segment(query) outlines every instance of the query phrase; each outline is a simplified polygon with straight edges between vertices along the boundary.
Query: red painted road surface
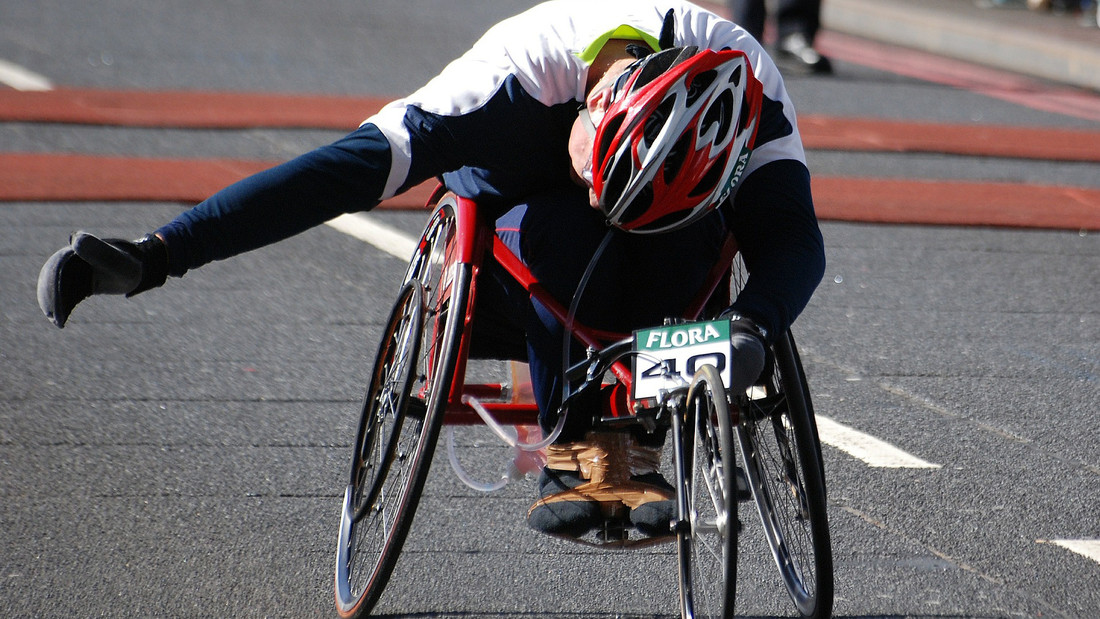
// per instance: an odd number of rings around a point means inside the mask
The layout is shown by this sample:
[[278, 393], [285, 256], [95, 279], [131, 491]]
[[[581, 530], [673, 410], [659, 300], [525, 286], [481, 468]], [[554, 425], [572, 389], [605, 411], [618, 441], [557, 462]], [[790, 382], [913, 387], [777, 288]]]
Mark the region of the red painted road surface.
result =
[[[302, 128], [349, 130], [387, 102], [381, 98], [236, 93], [117, 91], [61, 89], [47, 92], [0, 91], [0, 122], [29, 122], [183, 129]], [[1100, 189], [970, 181], [819, 177], [814, 178], [815, 201], [820, 219], [896, 223], [1030, 227], [1100, 231]], [[195, 203], [228, 184], [279, 162], [205, 159], [159, 159], [66, 154], [0, 153], [0, 201], [166, 201]], [[807, 149], [876, 152], [913, 152], [1100, 163], [1100, 131], [1028, 127], [925, 123], [806, 115], [799, 119], [802, 136]], [[1100, 95], [1067, 89], [1055, 91], [1019, 76], [826, 32], [821, 40], [823, 50], [838, 58], [930, 81], [968, 89], [1033, 108], [1100, 121]], [[389, 208], [422, 207], [431, 187], [428, 183], [383, 204]]]
[[[62, 89], [43, 92], [0, 91], [0, 122], [34, 122], [134, 127], [201, 129], [296, 128], [349, 130], [389, 101], [374, 97], [343, 97], [213, 92], [112, 91], [77, 89]], [[987, 156], [1100, 162], [1100, 131], [1067, 130], [981, 125], [941, 124], [804, 115], [798, 122], [807, 149], [909, 152], [931, 152]]]
[[[985, 182], [816, 177], [813, 182], [816, 208], [820, 219], [887, 223], [977, 225], [1085, 230], [1100, 230], [1100, 189]], [[263, 161], [162, 159], [53, 154], [0, 154], [0, 201], [163, 201], [195, 203], [226, 185], [277, 163]], [[383, 208], [414, 208], [423, 206], [433, 186], [430, 182], [382, 204]]]

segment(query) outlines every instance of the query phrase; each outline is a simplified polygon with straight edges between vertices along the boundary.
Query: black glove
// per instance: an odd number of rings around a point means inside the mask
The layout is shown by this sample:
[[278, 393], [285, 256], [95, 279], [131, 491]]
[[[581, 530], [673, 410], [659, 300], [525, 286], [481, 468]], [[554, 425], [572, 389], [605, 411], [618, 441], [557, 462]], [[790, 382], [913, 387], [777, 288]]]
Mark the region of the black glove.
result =
[[59, 328], [63, 328], [71, 312], [79, 302], [95, 294], [124, 294], [128, 297], [161, 285], [166, 281], [168, 269], [167, 247], [159, 238], [151, 234], [137, 241], [114, 239], [103, 240], [84, 232], [76, 232], [70, 239], [70, 246], [60, 250], [49, 258], [40, 271], [37, 287], [39, 305], [47, 317]]
[[726, 387], [733, 393], [743, 393], [758, 382], [764, 370], [769, 367], [771, 357], [769, 344], [767, 344], [765, 331], [749, 318], [735, 314], [728, 314], [724, 316], [730, 319], [731, 361], [731, 384]]

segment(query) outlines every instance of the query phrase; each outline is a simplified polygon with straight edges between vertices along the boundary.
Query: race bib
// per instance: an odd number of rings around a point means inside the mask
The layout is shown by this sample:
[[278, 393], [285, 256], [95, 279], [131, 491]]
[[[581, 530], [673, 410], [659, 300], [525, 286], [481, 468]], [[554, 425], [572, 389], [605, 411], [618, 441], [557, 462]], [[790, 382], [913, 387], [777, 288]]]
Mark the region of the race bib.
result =
[[700, 367], [707, 364], [715, 366], [725, 383], [730, 383], [730, 366], [729, 359], [731, 352], [729, 325], [728, 320], [716, 320], [673, 325], [635, 331], [634, 336], [634, 349], [638, 354], [634, 355], [632, 366], [634, 379], [633, 388], [635, 400], [655, 398], [660, 390], [669, 390], [686, 386]]

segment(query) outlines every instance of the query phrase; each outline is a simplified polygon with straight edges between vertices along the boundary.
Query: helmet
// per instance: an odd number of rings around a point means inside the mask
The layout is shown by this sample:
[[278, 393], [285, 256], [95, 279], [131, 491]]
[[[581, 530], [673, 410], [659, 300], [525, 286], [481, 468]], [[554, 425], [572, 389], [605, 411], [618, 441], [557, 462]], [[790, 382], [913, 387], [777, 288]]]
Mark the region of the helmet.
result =
[[753, 146], [760, 116], [762, 89], [743, 51], [699, 51], [694, 47], [668, 49], [643, 57], [629, 66], [614, 82], [608, 107], [596, 130], [592, 152], [592, 181], [598, 204], [610, 224], [631, 232], [654, 233], [677, 229], [694, 222], [727, 198], [738, 184]]

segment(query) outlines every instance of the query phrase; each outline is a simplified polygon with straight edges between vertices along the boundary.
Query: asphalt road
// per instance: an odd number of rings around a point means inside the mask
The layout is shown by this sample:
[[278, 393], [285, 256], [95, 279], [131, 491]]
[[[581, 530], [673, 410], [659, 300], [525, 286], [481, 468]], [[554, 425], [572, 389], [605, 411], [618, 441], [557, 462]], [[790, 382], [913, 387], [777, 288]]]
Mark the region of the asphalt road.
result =
[[[35, 304], [35, 278], [42, 262], [76, 229], [135, 237], [173, 217], [184, 204], [73, 201], [0, 203], [0, 615], [9, 616], [332, 617], [332, 573], [337, 518], [360, 391], [404, 261], [325, 225], [286, 242], [206, 267], [132, 300], [98, 297], [82, 305], [64, 331], [47, 324]], [[828, 273], [795, 329], [819, 414], [935, 466], [916, 468], [875, 467], [835, 445], [825, 446], [837, 589], [836, 614], [845, 617], [1094, 617], [1100, 614], [1100, 563], [1057, 542], [1100, 539], [1100, 336], [1100, 234], [1091, 231], [888, 225], [825, 221]], [[488, 24], [530, 2], [478, 2], [456, 8], [425, 0], [285, 2], [0, 2], [0, 56], [64, 86], [112, 89], [183, 89], [395, 96], [416, 87], [472, 42]], [[677, 615], [675, 557], [670, 547], [628, 552], [597, 552], [527, 531], [522, 518], [535, 490], [530, 480], [488, 496], [466, 489], [438, 456], [405, 553], [377, 609], [382, 617], [664, 617]], [[840, 60], [835, 78], [790, 78], [789, 87], [801, 113], [1096, 130], [1095, 123]], [[9, 122], [0, 124], [0, 151], [280, 159], [339, 136], [333, 131], [149, 129]], [[955, 156], [814, 151], [809, 154], [813, 174], [995, 180], [1100, 187], [1096, 164]], [[750, 617], [790, 616], [793, 612], [752, 524], [743, 543], [738, 613]], [[414, 235], [426, 217], [422, 212], [384, 211], [371, 216]]]

